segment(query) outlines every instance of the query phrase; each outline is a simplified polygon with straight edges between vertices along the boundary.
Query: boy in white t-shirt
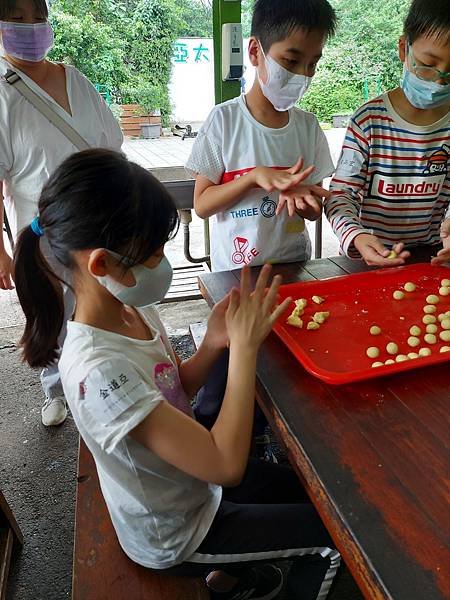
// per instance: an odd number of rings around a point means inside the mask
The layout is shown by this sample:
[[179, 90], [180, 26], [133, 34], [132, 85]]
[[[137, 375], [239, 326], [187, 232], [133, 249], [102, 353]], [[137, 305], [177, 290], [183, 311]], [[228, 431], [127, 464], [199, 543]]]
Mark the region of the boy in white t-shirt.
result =
[[[308, 88], [328, 37], [334, 33], [336, 17], [334, 10], [326, 0], [256, 0], [249, 49], [250, 61], [256, 69], [255, 83], [249, 93], [219, 105], [214, 108], [199, 133], [186, 166], [187, 170], [196, 176], [194, 203], [197, 214], [203, 218], [211, 218], [211, 263], [214, 271], [235, 269], [245, 264], [259, 265], [269, 262], [288, 262], [310, 259], [311, 246], [303, 219], [316, 220], [321, 216], [322, 198], [329, 194], [320, 187], [323, 179], [331, 175], [334, 169], [326, 139], [315, 116], [294, 106]], [[301, 173], [302, 165], [310, 168]]]
[[[336, 13], [326, 0], [256, 0], [254, 8], [251, 37], [248, 50], [251, 63], [256, 69], [255, 83], [249, 93], [219, 105], [214, 108], [200, 131], [185, 168], [196, 177], [194, 205], [197, 214], [211, 221], [211, 262], [213, 271], [232, 270], [247, 264], [255, 266], [269, 262], [276, 263], [309, 260], [312, 246], [303, 219], [316, 220], [322, 215], [322, 198], [330, 195], [321, 186], [322, 180], [332, 174], [334, 169], [326, 139], [315, 116], [294, 106], [308, 88], [328, 37], [335, 32]], [[197, 396], [196, 417], [206, 425], [212, 425], [218, 412], [225, 387], [227, 362], [225, 355], [216, 365], [207, 383]], [[261, 435], [263, 427], [262, 423], [254, 432]], [[301, 173], [304, 164], [308, 168]]]

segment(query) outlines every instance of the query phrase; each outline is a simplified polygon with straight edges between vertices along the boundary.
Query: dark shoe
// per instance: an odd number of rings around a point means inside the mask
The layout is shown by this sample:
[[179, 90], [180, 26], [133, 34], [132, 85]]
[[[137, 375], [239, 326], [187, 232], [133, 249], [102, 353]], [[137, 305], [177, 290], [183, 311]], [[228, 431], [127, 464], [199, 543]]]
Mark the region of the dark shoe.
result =
[[222, 593], [210, 590], [210, 594], [211, 600], [271, 600], [277, 597], [283, 586], [283, 575], [281, 570], [273, 564], [267, 563], [250, 568], [242, 575], [237, 583], [230, 591]]
[[256, 436], [254, 439], [255, 449], [255, 453], [256, 457], [267, 462], [271, 462], [277, 464], [278, 460], [272, 447], [269, 435], [265, 434], [260, 436]]

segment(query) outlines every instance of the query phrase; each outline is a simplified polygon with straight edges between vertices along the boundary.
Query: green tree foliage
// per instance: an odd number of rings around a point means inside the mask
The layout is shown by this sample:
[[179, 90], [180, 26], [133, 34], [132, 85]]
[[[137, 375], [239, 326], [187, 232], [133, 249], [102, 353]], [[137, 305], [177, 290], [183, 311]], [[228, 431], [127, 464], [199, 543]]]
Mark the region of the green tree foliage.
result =
[[67, 62], [79, 68], [92, 82], [108, 86], [118, 102], [143, 103], [148, 107], [161, 108], [164, 121], [170, 116], [170, 106], [168, 94], [168, 85], [170, 78], [172, 48], [181, 26], [180, 10], [176, 0], [55, 0], [52, 4], [51, 17], [56, 33], [56, 42], [50, 58]]

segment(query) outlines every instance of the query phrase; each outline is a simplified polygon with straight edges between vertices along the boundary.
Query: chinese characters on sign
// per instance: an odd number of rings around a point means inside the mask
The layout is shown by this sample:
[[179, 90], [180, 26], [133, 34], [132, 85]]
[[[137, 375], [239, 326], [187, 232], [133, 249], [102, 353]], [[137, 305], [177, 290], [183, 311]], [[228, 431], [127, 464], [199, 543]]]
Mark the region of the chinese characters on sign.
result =
[[173, 62], [178, 64], [199, 63], [210, 63], [210, 48], [201, 41], [193, 39], [191, 43], [178, 41], [174, 44], [173, 57]]

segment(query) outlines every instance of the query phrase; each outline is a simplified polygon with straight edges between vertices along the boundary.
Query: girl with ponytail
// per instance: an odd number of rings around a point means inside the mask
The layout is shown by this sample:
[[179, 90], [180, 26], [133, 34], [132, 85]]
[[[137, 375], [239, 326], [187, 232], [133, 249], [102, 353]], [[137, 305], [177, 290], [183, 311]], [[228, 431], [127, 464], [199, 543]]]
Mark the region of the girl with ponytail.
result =
[[[269, 562], [289, 558], [294, 560], [290, 578], [293, 589], [302, 589], [302, 599], [325, 598], [340, 558], [295, 474], [288, 467], [248, 459], [254, 412], [256, 358], [259, 347], [290, 300], [276, 307], [279, 275], [269, 284], [270, 267], [264, 267], [253, 292], [248, 270], [243, 271], [240, 291], [235, 290], [212, 310], [203, 344], [194, 356], [182, 363], [174, 353], [154, 304], [163, 299], [170, 285], [172, 272], [163, 247], [177, 229], [178, 215], [171, 197], [153, 176], [114, 151], [88, 150], [66, 159], [45, 186], [39, 200], [39, 216], [21, 233], [14, 256], [15, 285], [26, 317], [26, 328], [21, 341], [25, 360], [32, 366], [44, 366], [55, 360], [58, 352], [58, 334], [64, 320], [63, 283], [46, 262], [39, 246], [44, 239], [56, 260], [69, 273], [76, 303], [59, 361], [62, 386], [78, 429], [95, 460], [101, 488], [121, 546], [130, 558], [145, 567], [188, 575], [205, 575], [213, 599], [251, 598], [275, 598], [284, 583], [281, 570]], [[228, 345], [230, 357], [227, 389], [219, 416], [211, 432], [195, 421], [189, 401], [204, 382], [212, 366]], [[304, 554], [316, 555], [305, 562]]]

